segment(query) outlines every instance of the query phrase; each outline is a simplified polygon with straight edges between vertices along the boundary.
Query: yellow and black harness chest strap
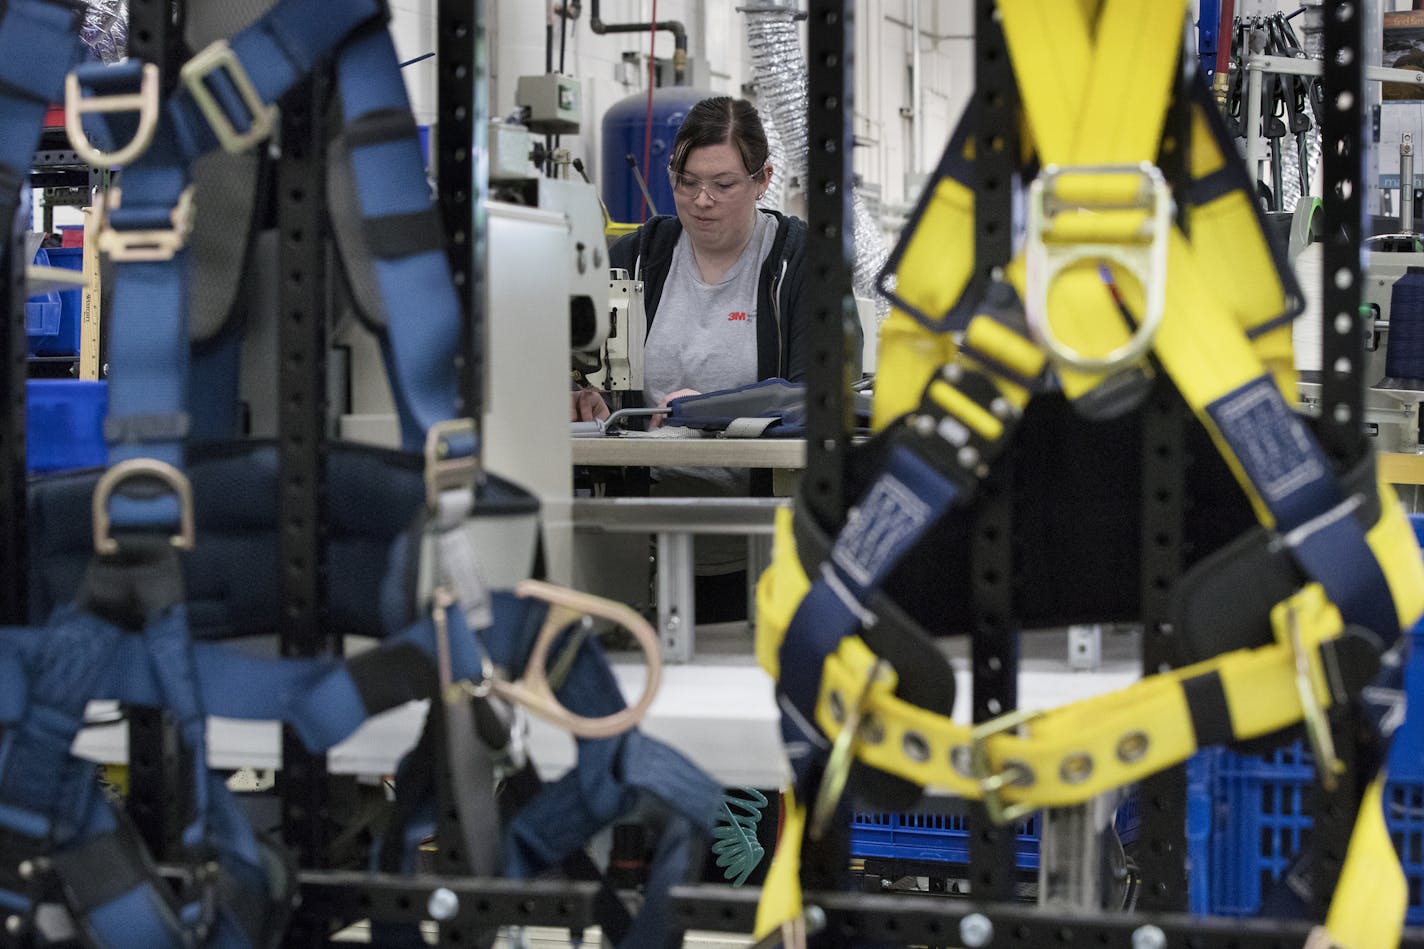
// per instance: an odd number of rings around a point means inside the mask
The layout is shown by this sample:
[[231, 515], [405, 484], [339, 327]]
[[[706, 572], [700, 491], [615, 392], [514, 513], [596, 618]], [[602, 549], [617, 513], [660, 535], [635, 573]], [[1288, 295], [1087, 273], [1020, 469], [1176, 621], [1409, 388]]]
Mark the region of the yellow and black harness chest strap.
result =
[[[880, 472], [848, 512], [846, 522], [790, 619], [768, 623], [764, 634], [759, 621], [758, 655], [777, 680], [778, 699], [783, 711], [783, 729], [797, 784], [804, 791], [826, 744], [813, 722], [822, 691], [822, 667], [845, 639], [876, 625], [878, 619], [868, 606], [888, 575], [953, 505], [966, 503], [1000, 451], [1019, 415], [1020, 400], [1005, 397], [1005, 387], [975, 367], [955, 363], [927, 387], [919, 411], [877, 437], [888, 445]], [[1043, 358], [1027, 341], [997, 324], [989, 330], [1008, 342], [999, 349], [1014, 373], [1033, 379], [1042, 370]]]

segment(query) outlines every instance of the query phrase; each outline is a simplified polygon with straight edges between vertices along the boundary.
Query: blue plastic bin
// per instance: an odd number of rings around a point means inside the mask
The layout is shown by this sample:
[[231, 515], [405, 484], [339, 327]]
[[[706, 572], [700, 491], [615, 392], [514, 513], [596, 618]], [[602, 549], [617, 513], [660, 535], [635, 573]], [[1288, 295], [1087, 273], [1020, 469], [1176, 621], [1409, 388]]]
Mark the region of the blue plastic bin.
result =
[[[55, 336], [60, 330], [62, 302], [58, 292], [50, 291], [29, 297], [25, 305], [25, 322], [26, 332], [32, 351], [35, 344], [35, 337]], [[33, 263], [40, 266], [51, 266], [51, 259], [46, 249], [41, 247], [36, 251]]]
[[[931, 863], [964, 864], [969, 863], [969, 834], [966, 817], [958, 814], [912, 813], [855, 813], [851, 827], [851, 854], [856, 857], [869, 857]], [[1016, 865], [1021, 869], [1036, 869], [1038, 865], [1039, 818], [1037, 813], [1017, 826]]]
[[[854, 813], [851, 828], [851, 854], [856, 857], [869, 857], [920, 862], [968, 865], [969, 859], [969, 833], [966, 818], [960, 814], [926, 813]], [[1016, 866], [1022, 870], [1035, 870], [1039, 867], [1040, 817], [1036, 812], [1016, 826]], [[1129, 795], [1119, 807], [1115, 822], [1120, 838], [1126, 843], [1136, 839], [1140, 820], [1136, 795]]]
[[107, 409], [107, 382], [65, 379], [36, 379], [27, 381], [27, 467], [32, 473], [101, 466], [107, 464], [107, 448], [103, 433], [103, 425]]
[[[82, 300], [82, 288], [58, 291], [59, 305], [54, 331], [41, 335], [29, 335], [29, 354], [37, 356], [75, 356], [79, 353]], [[49, 265], [75, 270], [82, 270], [83, 247], [65, 248], [44, 248]]]

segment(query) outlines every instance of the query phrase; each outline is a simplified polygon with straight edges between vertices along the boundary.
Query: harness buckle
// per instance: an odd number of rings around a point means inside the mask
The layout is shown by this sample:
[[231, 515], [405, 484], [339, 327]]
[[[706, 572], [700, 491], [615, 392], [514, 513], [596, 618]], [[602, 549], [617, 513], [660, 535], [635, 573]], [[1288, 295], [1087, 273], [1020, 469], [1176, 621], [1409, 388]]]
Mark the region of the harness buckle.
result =
[[[618, 735], [637, 725], [646, 714], [660, 686], [662, 665], [657, 634], [642, 616], [624, 604], [535, 580], [524, 580], [513, 589], [517, 597], [539, 599], [550, 605], [526, 662], [523, 675], [513, 681], [502, 678], [485, 657], [482, 661], [481, 682], [466, 680], [448, 686], [480, 699], [492, 694], [513, 705], [521, 706], [580, 738], [604, 738]], [[642, 694], [636, 703], [613, 714], [595, 718], [581, 716], [567, 709], [554, 694], [567, 670], [549, 672], [547, 666], [550, 650], [561, 632], [573, 622], [594, 616], [612, 620], [630, 631], [647, 658], [647, 672]], [[443, 621], [443, 609], [437, 600], [436, 615], [438, 638]]]
[[99, 479], [95, 487], [92, 500], [92, 513], [95, 551], [101, 555], [111, 555], [119, 552], [119, 544], [111, 535], [111, 521], [108, 508], [109, 499], [121, 483], [132, 478], [155, 478], [166, 484], [177, 497], [179, 505], [179, 532], [171, 537], [172, 546], [181, 550], [192, 550], [195, 540], [194, 510], [190, 482], [180, 470], [168, 463], [153, 458], [135, 458], [122, 461], [108, 468]]
[[473, 447], [477, 436], [474, 419], [470, 418], [458, 418], [439, 422], [431, 426], [426, 436], [424, 451], [424, 477], [427, 508], [436, 510], [441, 492], [463, 488], [472, 488], [479, 475], [479, 459], [474, 451], [451, 458], [451, 441], [459, 436], [465, 436]]
[[1339, 776], [1346, 770], [1343, 763], [1336, 755], [1328, 717], [1316, 696], [1312, 679], [1310, 657], [1304, 647], [1294, 606], [1287, 602], [1284, 612], [1287, 636], [1294, 660], [1294, 679], [1303, 714], [1302, 718], [1321, 786], [1327, 792], [1334, 792]]
[[[232, 153], [243, 152], [270, 135], [278, 113], [277, 107], [264, 102], [242, 63], [225, 40], [216, 40], [190, 59], [180, 68], [180, 78], [225, 151]], [[247, 131], [239, 131], [207, 85], [207, 79], [220, 72], [224, 72], [247, 110], [249, 120]]]
[[[98, 168], [129, 165], [147, 149], [152, 141], [159, 115], [159, 69], [154, 63], [144, 63], [138, 72], [138, 91], [85, 97], [76, 71], [68, 72], [65, 82], [65, 128], [72, 149], [89, 165]], [[82, 116], [87, 113], [137, 112], [137, 125], [133, 137], [127, 144], [111, 152], [102, 151], [89, 140], [82, 123]]]
[[1039, 808], [1027, 803], [1013, 804], [1005, 803], [1000, 794], [1008, 786], [1030, 786], [1035, 779], [1032, 770], [1026, 763], [1009, 761], [1001, 771], [994, 772], [986, 744], [993, 736], [1015, 731], [1021, 726], [1044, 715], [1042, 710], [1015, 710], [975, 726], [970, 733], [970, 770], [979, 786], [989, 819], [996, 825], [1002, 825], [1025, 818]]
[[115, 262], [161, 262], [171, 260], [185, 245], [192, 228], [193, 212], [193, 186], [186, 187], [169, 213], [172, 228], [164, 229], [122, 230], [111, 227], [110, 212], [122, 206], [122, 189], [115, 185], [100, 199], [98, 245], [99, 250]]
[[[1148, 353], [1164, 315], [1169, 236], [1174, 225], [1174, 202], [1164, 177], [1158, 167], [1146, 161], [1136, 165], [1109, 165], [1045, 166], [1029, 189], [1026, 253], [1026, 315], [1029, 329], [1056, 362], [1087, 373], [1107, 373], [1138, 362]], [[1142, 284], [1146, 299], [1145, 312], [1139, 316], [1137, 328], [1127, 342], [1102, 357], [1090, 357], [1069, 346], [1055, 335], [1047, 311], [1049, 290], [1061, 271], [1083, 260], [1109, 261], [1122, 265]], [[1057, 216], [1070, 212], [1092, 213], [1139, 210], [1147, 212], [1143, 232], [1133, 238], [1076, 242], [1047, 240]], [[1127, 199], [1063, 196], [1062, 178], [1086, 176], [1138, 177], [1140, 183], [1135, 196]]]
[[847, 785], [854, 756], [854, 748], [864, 720], [866, 706], [874, 686], [891, 667], [884, 658], [876, 658], [856, 698], [845, 711], [842, 727], [837, 734], [826, 762], [809, 817], [808, 833], [812, 840], [820, 840], [830, 822]]

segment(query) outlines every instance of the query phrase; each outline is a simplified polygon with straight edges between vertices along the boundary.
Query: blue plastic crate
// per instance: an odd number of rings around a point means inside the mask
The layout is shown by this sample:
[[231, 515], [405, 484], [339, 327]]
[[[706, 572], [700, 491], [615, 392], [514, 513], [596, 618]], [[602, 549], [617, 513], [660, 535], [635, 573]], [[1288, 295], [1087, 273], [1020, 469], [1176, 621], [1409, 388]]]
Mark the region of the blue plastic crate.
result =
[[[851, 828], [851, 854], [856, 857], [869, 857], [931, 863], [964, 864], [969, 863], [969, 834], [965, 815], [959, 814], [910, 812], [906, 813], [854, 813]], [[1036, 813], [1016, 825], [1016, 866], [1023, 870], [1035, 870], [1039, 867], [1040, 816]], [[1139, 813], [1136, 795], [1129, 795], [1118, 809], [1116, 824], [1120, 838], [1125, 842], [1132, 842], [1138, 835]]]
[[[79, 352], [82, 317], [82, 288], [58, 291], [59, 307], [54, 331], [40, 335], [27, 335], [30, 355], [43, 356], [75, 356]], [[68, 248], [44, 248], [49, 265], [76, 270], [82, 270], [83, 247]]]
[[101, 466], [107, 463], [107, 447], [103, 434], [103, 425], [107, 407], [107, 382], [65, 379], [36, 379], [27, 381], [27, 468], [33, 472], [40, 472]]
[[[870, 857], [932, 863], [967, 864], [969, 860], [969, 835], [966, 818], [959, 814], [909, 812], [905, 813], [854, 813], [851, 828], [851, 854], [856, 857]], [[1038, 865], [1039, 821], [1037, 813], [1017, 826], [1016, 865], [1021, 869], [1036, 869]]]
[[[1211, 749], [1198, 754], [1194, 767], [1206, 770], [1210, 827], [1207, 833], [1196, 838], [1189, 835], [1188, 848], [1193, 868], [1188, 903], [1192, 912], [1231, 916], [1255, 916], [1270, 889], [1306, 845], [1312, 823], [1308, 808], [1315, 777], [1310, 755], [1298, 742], [1265, 758], [1237, 754], [1224, 749]], [[1406, 919], [1407, 925], [1424, 925], [1424, 785], [1416, 779], [1398, 779], [1392, 773], [1383, 798], [1386, 822], [1400, 858], [1410, 893]]]
[[[33, 349], [34, 337], [53, 336], [60, 331], [62, 303], [58, 291], [49, 291], [28, 297], [25, 304], [25, 332]], [[32, 262], [37, 265], [50, 267], [51, 261], [47, 250], [42, 247], [37, 249]]]

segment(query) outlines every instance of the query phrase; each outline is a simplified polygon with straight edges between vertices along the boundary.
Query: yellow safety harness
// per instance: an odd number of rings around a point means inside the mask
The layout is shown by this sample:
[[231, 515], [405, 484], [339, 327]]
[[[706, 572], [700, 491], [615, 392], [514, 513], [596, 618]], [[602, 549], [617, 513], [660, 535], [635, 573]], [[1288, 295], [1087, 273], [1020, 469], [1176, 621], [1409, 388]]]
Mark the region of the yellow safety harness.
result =
[[[1424, 572], [1414, 535], [1391, 488], [1372, 477], [1363, 492], [1345, 497], [1309, 429], [1284, 399], [1295, 392], [1289, 329], [1294, 289], [1273, 259], [1230, 146], [1203, 102], [1194, 103], [1188, 161], [1191, 200], [1179, 229], [1166, 183], [1156, 167], [1181, 46], [1186, 0], [999, 0], [998, 6], [1021, 96], [1026, 138], [1041, 170], [1030, 190], [1028, 238], [1002, 276], [1025, 304], [1027, 329], [998, 314], [972, 314], [959, 341], [922, 325], [983, 302], [965, 298], [974, 264], [974, 195], [963, 174], [945, 173], [969, 153], [957, 140], [891, 260], [897, 308], [883, 330], [875, 416], [887, 468], [858, 501], [825, 561], [806, 564], [790, 511], [778, 518], [773, 562], [758, 585], [757, 651], [760, 664], [778, 680], [778, 696], [799, 753], [821, 761], [793, 795], [757, 921], [763, 936], [800, 913], [800, 851], [804, 833], [829, 818], [844, 787], [851, 759], [910, 782], [983, 802], [1001, 824], [1039, 809], [1075, 805], [1180, 763], [1203, 746], [1253, 739], [1304, 722], [1323, 782], [1333, 782], [1337, 765], [1324, 710], [1354, 699], [1367, 682], [1341, 669], [1344, 641], [1363, 625], [1385, 649], [1424, 612]], [[1271, 641], [1145, 678], [1127, 689], [1050, 710], [1015, 712], [973, 728], [898, 697], [896, 671], [857, 634], [878, 621], [866, 604], [903, 552], [951, 506], [967, 503], [1012, 434], [1037, 382], [1050, 366], [1069, 400], [1089, 395], [1124, 370], [1150, 372], [1164, 370], [1211, 437], [1265, 529], [1298, 567], [1296, 591], [1270, 608]], [[1359, 949], [1397, 945], [1408, 895], [1381, 810], [1382, 771], [1368, 787], [1325, 926], [1335, 945]]]

